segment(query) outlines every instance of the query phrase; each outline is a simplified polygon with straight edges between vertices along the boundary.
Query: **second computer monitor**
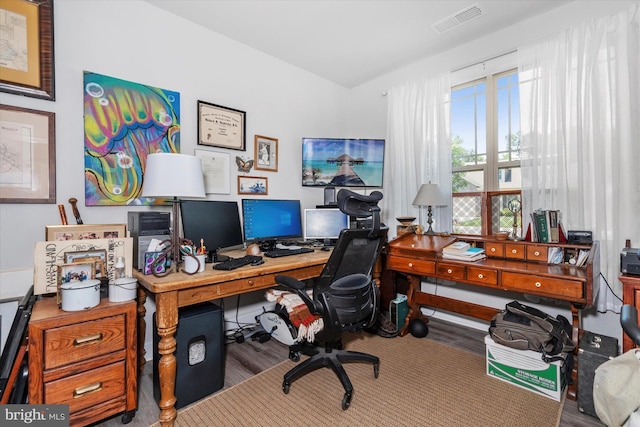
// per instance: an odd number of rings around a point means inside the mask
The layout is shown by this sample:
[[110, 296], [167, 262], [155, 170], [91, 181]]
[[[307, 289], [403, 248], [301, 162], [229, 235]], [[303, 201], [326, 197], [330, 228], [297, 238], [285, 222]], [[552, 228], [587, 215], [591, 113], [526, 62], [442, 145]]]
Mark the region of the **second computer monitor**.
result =
[[300, 201], [296, 200], [252, 199], [242, 199], [242, 205], [243, 227], [245, 242], [248, 243], [252, 242], [264, 244], [269, 247], [275, 247], [276, 242], [287, 239], [298, 238], [302, 238], [302, 227]]
[[319, 209], [305, 209], [304, 216], [305, 220], [304, 229], [304, 236], [305, 240], [317, 240], [323, 242], [327, 246], [335, 242], [338, 238], [342, 230], [349, 227], [349, 216], [338, 209], [328, 208], [321, 208]]

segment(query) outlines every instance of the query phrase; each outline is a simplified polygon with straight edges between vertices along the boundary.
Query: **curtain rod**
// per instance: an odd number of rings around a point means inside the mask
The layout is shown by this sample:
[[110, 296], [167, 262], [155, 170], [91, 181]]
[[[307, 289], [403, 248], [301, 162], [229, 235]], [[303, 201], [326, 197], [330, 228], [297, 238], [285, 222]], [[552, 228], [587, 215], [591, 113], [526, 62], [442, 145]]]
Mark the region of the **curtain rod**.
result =
[[511, 50], [494, 56], [480, 61], [451, 70], [451, 73], [457, 72], [465, 69], [497, 59], [511, 54], [517, 52], [517, 49], [513, 49]]

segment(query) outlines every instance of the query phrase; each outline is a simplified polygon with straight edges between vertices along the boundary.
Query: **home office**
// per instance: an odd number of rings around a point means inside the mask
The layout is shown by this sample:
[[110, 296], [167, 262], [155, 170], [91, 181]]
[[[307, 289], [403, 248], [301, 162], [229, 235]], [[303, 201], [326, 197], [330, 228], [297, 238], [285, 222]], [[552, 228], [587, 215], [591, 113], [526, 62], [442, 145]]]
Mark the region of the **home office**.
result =
[[[254, 158], [253, 135], [267, 135], [278, 139], [278, 171], [246, 174], [268, 177], [269, 199], [299, 199], [304, 207], [316, 206], [323, 199], [322, 188], [302, 188], [299, 177], [301, 138], [305, 136], [368, 137], [384, 138], [390, 143], [387, 126], [387, 110], [397, 88], [406, 82], [479, 63], [587, 21], [607, 17], [624, 10], [635, 2], [567, 2], [538, 14], [519, 13], [508, 27], [485, 34], [478, 33], [465, 44], [409, 62], [401, 69], [389, 69], [361, 82], [337, 84], [227, 38], [159, 8], [151, 2], [127, 2], [114, 9], [113, 2], [77, 2], [55, 1], [55, 53], [56, 101], [50, 101], [3, 93], [1, 103], [56, 113], [56, 204], [2, 204], [2, 294], [15, 283], [28, 284], [31, 280], [33, 243], [42, 240], [44, 226], [59, 223], [56, 205], [74, 197], [79, 198], [84, 222], [90, 224], [124, 223], [129, 210], [166, 209], [128, 206], [87, 206], [84, 199], [83, 152], [84, 124], [81, 96], [84, 70], [135, 82], [171, 89], [180, 93], [181, 152], [191, 154], [197, 147], [197, 99], [247, 112], [247, 149], [236, 153], [241, 157]], [[623, 187], [638, 181], [633, 172], [623, 172], [621, 185], [611, 184], [606, 189], [612, 197], [619, 190], [630, 207], [590, 200], [575, 203], [575, 209], [586, 212], [589, 220], [566, 223], [570, 211], [552, 202], [535, 202], [523, 209], [524, 215], [537, 208], [561, 208], [566, 226], [594, 231], [595, 216], [613, 209], [610, 243], [606, 250], [602, 233], [593, 235], [601, 244], [601, 271], [618, 296], [622, 297], [621, 286], [617, 281], [619, 266], [614, 262], [627, 237], [637, 247], [639, 235], [631, 213], [637, 211], [637, 191], [628, 191]], [[412, 168], [394, 166], [389, 156], [386, 171], [393, 175], [384, 181], [383, 219], [395, 231], [395, 216], [425, 216], [412, 203], [420, 184], [431, 181], [445, 188], [451, 186], [427, 173], [410, 178], [412, 187], [408, 187], [397, 175]], [[622, 339], [617, 313], [604, 307], [604, 312], [593, 310], [583, 314], [583, 329]], [[461, 286], [448, 288], [441, 287], [437, 290], [470, 301], [482, 298], [487, 306], [502, 307], [505, 301], [498, 295], [479, 295]], [[249, 296], [242, 296], [240, 316], [246, 320], [262, 310], [263, 298], [259, 291], [252, 302]], [[432, 160], [439, 153], [414, 150], [394, 142], [393, 151], [399, 155]], [[451, 230], [453, 218], [447, 218], [447, 208], [435, 208], [435, 231]], [[236, 176], [244, 174], [230, 170], [231, 192], [209, 198], [237, 201]], [[605, 183], [595, 175], [606, 168], [596, 166], [593, 173], [583, 176], [590, 188]], [[431, 24], [469, 5], [459, 5], [422, 24], [426, 32]], [[632, 146], [622, 150], [603, 144], [610, 152], [633, 159]], [[569, 312], [565, 306], [542, 305], [554, 314]], [[444, 312], [437, 312], [444, 319], [472, 325], [467, 318], [456, 319]], [[324, 60], [332, 68], [348, 68], [338, 60]], [[499, 72], [515, 68], [519, 64], [515, 61], [494, 71]], [[233, 314], [236, 300], [226, 301], [226, 309]], [[152, 354], [151, 335], [147, 334], [147, 356]], [[480, 24], [486, 16], [472, 21], [460, 29]], [[263, 15], [272, 25], [277, 22], [268, 15]], [[473, 81], [476, 75], [455, 84]], [[220, 150], [235, 157], [236, 151]], [[498, 59], [486, 63], [501, 65]], [[335, 14], [325, 22], [335, 22]], [[149, 301], [149, 317], [154, 310]], [[607, 157], [598, 155], [598, 163]], [[168, 55], [180, 60], [167, 60]], [[372, 43], [381, 49], [384, 44]]]

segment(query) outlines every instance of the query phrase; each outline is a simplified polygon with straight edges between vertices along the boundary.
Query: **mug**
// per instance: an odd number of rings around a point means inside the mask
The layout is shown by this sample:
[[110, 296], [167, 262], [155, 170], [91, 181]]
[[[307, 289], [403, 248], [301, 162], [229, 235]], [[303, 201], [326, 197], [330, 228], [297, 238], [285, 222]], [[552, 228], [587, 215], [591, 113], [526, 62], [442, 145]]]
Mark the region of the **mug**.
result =
[[[192, 274], [198, 272], [204, 272], [205, 266], [206, 255], [202, 254], [204, 255], [186, 256], [184, 258], [184, 268], [185, 272]], [[199, 266], [198, 264], [199, 261]]]

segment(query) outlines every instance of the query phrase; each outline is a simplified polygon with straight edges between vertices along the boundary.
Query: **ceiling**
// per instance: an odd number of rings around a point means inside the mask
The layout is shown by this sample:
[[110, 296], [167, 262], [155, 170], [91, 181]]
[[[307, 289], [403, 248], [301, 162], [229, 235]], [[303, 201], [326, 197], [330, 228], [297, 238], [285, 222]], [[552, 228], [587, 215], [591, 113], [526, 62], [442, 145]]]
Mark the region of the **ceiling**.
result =
[[[570, 1], [544, 0], [461, 1], [455, 0], [389, 1], [377, 0], [361, 1], [303, 0], [233, 0], [229, 1], [207, 0], [145, 0], [151, 4], [225, 36], [348, 88], [354, 87], [423, 58], [448, 50], [562, 5]], [[433, 29], [435, 23], [441, 34]]]

